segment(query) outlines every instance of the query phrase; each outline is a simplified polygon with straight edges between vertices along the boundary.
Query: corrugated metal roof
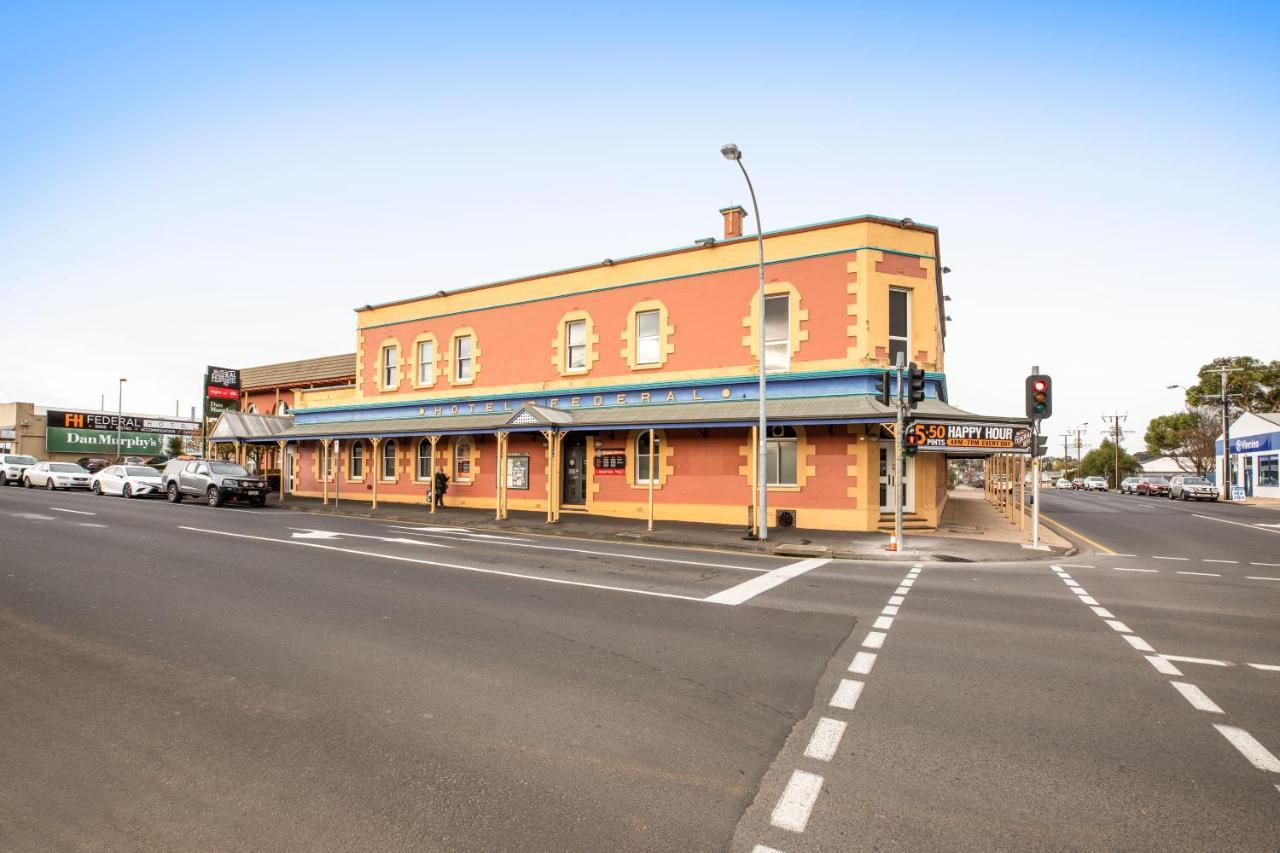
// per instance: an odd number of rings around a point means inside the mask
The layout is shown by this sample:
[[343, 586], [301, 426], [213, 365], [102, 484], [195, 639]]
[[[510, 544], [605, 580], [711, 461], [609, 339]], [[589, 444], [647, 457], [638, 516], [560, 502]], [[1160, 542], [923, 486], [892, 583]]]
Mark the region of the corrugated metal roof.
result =
[[356, 372], [356, 353], [350, 353], [341, 355], [322, 357], [241, 369], [241, 390], [283, 386], [289, 387], [336, 379], [354, 379]]
[[221, 414], [209, 437], [212, 441], [240, 439], [250, 440], [278, 437], [292, 426], [292, 418], [287, 416], [263, 415], [229, 411]]

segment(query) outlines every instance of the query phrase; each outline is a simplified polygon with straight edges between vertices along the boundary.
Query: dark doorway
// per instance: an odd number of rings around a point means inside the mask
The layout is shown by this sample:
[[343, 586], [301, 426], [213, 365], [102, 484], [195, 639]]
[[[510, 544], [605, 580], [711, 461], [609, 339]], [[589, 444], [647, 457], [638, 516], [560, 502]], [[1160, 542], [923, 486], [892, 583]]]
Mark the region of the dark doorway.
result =
[[562, 447], [563, 461], [563, 490], [562, 505], [584, 506], [586, 502], [587, 476], [586, 471], [586, 436], [580, 433], [570, 433], [564, 438]]

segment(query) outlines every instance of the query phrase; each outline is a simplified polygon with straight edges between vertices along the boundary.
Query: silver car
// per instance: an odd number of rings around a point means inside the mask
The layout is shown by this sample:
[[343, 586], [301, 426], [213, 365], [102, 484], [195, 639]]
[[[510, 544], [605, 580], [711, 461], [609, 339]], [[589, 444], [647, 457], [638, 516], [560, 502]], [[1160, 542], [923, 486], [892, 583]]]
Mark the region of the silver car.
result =
[[1202, 477], [1186, 475], [1188, 476], [1175, 476], [1170, 480], [1169, 493], [1170, 499], [1191, 500], [1204, 500], [1217, 501], [1219, 497], [1218, 488]]
[[31, 456], [12, 454], [0, 454], [0, 486], [19, 485], [23, 483], [23, 475], [29, 467], [36, 464], [38, 460]]
[[39, 462], [27, 468], [23, 475], [23, 483], [28, 488], [42, 487], [51, 491], [61, 489], [88, 489], [90, 485], [90, 474], [86, 469], [75, 463], [47, 462]]

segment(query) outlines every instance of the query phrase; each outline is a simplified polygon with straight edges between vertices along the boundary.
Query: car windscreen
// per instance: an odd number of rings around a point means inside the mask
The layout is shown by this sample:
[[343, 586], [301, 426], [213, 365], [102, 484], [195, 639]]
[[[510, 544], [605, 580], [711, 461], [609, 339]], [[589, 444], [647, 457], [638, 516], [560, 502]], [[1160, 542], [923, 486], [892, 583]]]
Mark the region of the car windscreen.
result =
[[31, 465], [36, 464], [37, 461], [34, 457], [22, 455], [7, 455], [2, 458], [7, 464], [24, 465]]
[[125, 470], [127, 476], [136, 477], [157, 477], [161, 474], [158, 470], [148, 467], [127, 467]]
[[221, 462], [214, 462], [209, 465], [211, 470], [214, 474], [239, 476], [248, 476], [247, 470], [238, 464]]
[[51, 463], [49, 467], [49, 471], [64, 473], [87, 473], [87, 471], [79, 465], [67, 463]]
[[1147, 484], [1156, 485], [1167, 485], [1170, 483], [1167, 479], [1159, 477], [1154, 478], [1146, 478], [1145, 481]]
[[1209, 485], [1208, 481], [1203, 478], [1197, 477], [1188, 477], [1183, 479], [1182, 483], [1185, 485]]

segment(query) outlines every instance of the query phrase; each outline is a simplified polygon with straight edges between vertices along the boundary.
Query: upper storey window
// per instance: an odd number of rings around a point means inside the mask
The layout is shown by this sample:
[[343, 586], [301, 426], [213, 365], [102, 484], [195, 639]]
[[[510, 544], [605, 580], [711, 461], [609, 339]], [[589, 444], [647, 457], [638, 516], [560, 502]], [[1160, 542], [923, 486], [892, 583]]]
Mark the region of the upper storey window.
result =
[[381, 382], [384, 390], [393, 390], [399, 386], [398, 361], [398, 346], [391, 344], [383, 347], [381, 351]]
[[902, 354], [904, 365], [910, 358], [910, 290], [891, 288], [889, 292], [889, 322], [888, 351], [891, 364], [897, 364], [898, 354]]
[[661, 316], [660, 311], [655, 309], [637, 312], [635, 316], [636, 330], [636, 361], [638, 365], [654, 365], [660, 363], [661, 357]]
[[784, 371], [789, 369], [791, 352], [789, 304], [791, 299], [787, 293], [766, 297], [764, 317], [765, 345], [765, 371]]
[[469, 335], [456, 337], [454, 345], [455, 349], [454, 367], [455, 371], [454, 382], [470, 382], [473, 378], [474, 339]]
[[565, 371], [570, 372], [584, 371], [586, 367], [587, 349], [587, 329], [585, 320], [573, 320], [566, 323], [565, 330]]

